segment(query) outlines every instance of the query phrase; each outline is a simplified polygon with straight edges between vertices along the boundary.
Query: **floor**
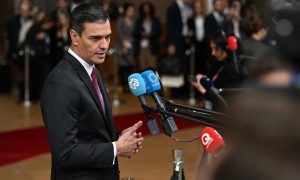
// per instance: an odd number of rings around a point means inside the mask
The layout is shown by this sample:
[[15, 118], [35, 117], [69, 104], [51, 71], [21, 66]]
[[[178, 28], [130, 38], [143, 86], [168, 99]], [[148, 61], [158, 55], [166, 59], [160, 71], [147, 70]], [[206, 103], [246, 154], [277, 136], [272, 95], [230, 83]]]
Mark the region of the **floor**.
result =
[[[198, 140], [191, 143], [179, 143], [172, 140], [163, 134], [155, 136], [146, 136], [145, 139], [142, 150], [131, 159], [123, 158], [119, 158], [121, 178], [132, 177], [136, 180], [169, 180], [173, 172], [173, 163], [172, 150], [179, 148], [183, 150], [183, 155], [185, 176], [187, 180], [195, 179], [196, 170], [202, 155], [202, 148]], [[43, 126], [39, 103], [34, 103], [28, 106], [16, 102], [17, 96], [16, 91], [9, 94], [0, 94], [0, 132], [5, 132], [15, 130], [37, 127]], [[50, 180], [50, 154], [48, 153], [15, 163], [0, 167], [0, 180]], [[138, 99], [129, 94], [119, 94], [118, 99], [114, 98], [116, 94], [111, 94], [113, 111], [114, 115], [128, 114], [141, 111]], [[202, 128], [201, 126], [185, 130], [181, 130], [176, 133], [176, 137], [184, 139], [190, 139], [198, 136]], [[178, 101], [177, 103], [188, 104], [188, 101]]]

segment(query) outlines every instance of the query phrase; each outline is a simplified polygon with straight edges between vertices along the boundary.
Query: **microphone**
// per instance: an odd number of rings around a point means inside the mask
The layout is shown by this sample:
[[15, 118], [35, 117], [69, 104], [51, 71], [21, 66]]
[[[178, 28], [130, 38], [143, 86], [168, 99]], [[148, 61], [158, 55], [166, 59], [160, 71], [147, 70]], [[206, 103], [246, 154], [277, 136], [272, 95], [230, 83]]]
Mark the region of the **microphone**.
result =
[[220, 91], [216, 88], [214, 87], [213, 82], [208, 78], [204, 77], [200, 79], [200, 84], [207, 90], [211, 90], [216, 96], [223, 104], [226, 108], [229, 108], [229, 106], [226, 100], [220, 95]]
[[200, 141], [203, 148], [207, 153], [214, 155], [218, 155], [223, 148], [225, 148], [225, 143], [223, 139], [219, 133], [214, 129], [210, 127], [205, 127], [200, 134]]
[[237, 40], [235, 36], [229, 36], [227, 40], [228, 48], [231, 52], [232, 51], [233, 60], [235, 68], [236, 71], [239, 76], [239, 71], [237, 58], [236, 51], [238, 49], [238, 45]]
[[158, 127], [157, 122], [153, 117], [150, 112], [149, 107], [148, 109], [148, 104], [144, 96], [144, 95], [146, 92], [146, 85], [144, 80], [140, 74], [136, 73], [132, 74], [128, 77], [128, 84], [131, 92], [134, 96], [138, 97], [141, 104], [141, 106], [147, 118], [147, 122], [148, 128], [151, 134], [152, 135], [156, 135], [160, 132]]
[[183, 156], [183, 150], [181, 149], [173, 149], [172, 153], [173, 155], [173, 159], [174, 169], [173, 174], [171, 178], [171, 180], [184, 180], [185, 178], [185, 177], [183, 169], [183, 163], [184, 165]]
[[[161, 89], [159, 81], [157, 77], [154, 73], [153, 71], [149, 70], [142, 72], [141, 75], [144, 79], [146, 83], [146, 94], [151, 94], [151, 95], [155, 102], [158, 108], [160, 108], [164, 110], [166, 110], [164, 105], [161, 100], [160, 96], [159, 96], [157, 91], [158, 91]], [[172, 133], [178, 130], [178, 129], [173, 118], [173, 117], [168, 116], [161, 113], [160, 112], [160, 117], [162, 121], [162, 126], [164, 131], [166, 135], [171, 136]]]
[[145, 71], [150, 70], [154, 72], [159, 81], [161, 89], [160, 87], [160, 90], [157, 91], [160, 97], [163, 97], [164, 95], [164, 89], [162, 83], [160, 79], [160, 77], [157, 71], [152, 67], [148, 67], [139, 72], [141, 73]]

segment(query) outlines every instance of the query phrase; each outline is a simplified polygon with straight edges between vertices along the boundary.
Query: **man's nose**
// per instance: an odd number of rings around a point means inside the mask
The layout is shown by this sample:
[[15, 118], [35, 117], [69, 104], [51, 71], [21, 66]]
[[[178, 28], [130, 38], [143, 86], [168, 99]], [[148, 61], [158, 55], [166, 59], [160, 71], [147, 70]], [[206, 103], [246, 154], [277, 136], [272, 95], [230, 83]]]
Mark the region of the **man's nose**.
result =
[[105, 38], [104, 38], [102, 39], [101, 39], [100, 43], [99, 48], [104, 49], [108, 49], [110, 42], [110, 41]]

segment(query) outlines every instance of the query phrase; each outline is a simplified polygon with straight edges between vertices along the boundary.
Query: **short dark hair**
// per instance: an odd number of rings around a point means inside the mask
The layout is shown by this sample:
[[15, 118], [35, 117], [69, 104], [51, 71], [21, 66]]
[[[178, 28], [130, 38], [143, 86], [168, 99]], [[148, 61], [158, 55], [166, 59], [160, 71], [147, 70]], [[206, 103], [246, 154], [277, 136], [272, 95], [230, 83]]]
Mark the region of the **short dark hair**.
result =
[[256, 14], [252, 16], [251, 16], [247, 24], [247, 29], [250, 34], [252, 34], [256, 33], [262, 29], [264, 29], [268, 27], [267, 20], [260, 14]]
[[218, 31], [211, 36], [211, 41], [213, 41], [216, 45], [217, 47], [222, 49], [224, 51], [228, 51], [227, 44], [228, 44], [227, 41], [227, 37], [226, 33], [222, 30], [220, 30]]
[[99, 5], [93, 3], [87, 2], [89, 3], [83, 3], [78, 6], [72, 11], [70, 21], [69, 28], [75, 30], [80, 36], [84, 29], [84, 23], [89, 22], [93, 22], [104, 23], [108, 21], [109, 21], [109, 16], [107, 12]]

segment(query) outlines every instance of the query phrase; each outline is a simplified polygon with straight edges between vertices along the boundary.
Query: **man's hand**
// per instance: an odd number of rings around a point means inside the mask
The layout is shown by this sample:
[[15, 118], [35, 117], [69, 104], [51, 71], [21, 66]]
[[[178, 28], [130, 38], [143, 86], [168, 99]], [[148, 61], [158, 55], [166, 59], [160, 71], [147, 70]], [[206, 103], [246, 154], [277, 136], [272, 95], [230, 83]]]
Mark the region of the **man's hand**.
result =
[[122, 132], [120, 137], [119, 138], [117, 142], [116, 140], [117, 155], [122, 157], [126, 157], [130, 158], [142, 148], [142, 142], [144, 139], [141, 132], [137, 133], [136, 134], [137, 129], [141, 127], [143, 123], [142, 121], [139, 121], [131, 127], [130, 127], [126, 129]]

